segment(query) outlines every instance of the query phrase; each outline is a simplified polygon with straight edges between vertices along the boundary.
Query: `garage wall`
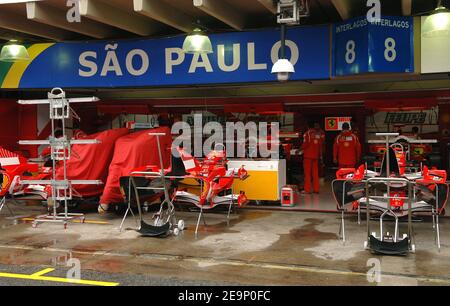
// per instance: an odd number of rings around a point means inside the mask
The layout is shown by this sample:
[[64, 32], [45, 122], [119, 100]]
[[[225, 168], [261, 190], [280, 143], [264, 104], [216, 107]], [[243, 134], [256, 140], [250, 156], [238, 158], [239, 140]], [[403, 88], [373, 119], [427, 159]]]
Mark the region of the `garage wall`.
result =
[[18, 128], [18, 106], [15, 100], [0, 100], [0, 136], [0, 145], [6, 149], [11, 150], [17, 150], [18, 148], [17, 142], [19, 133]]
[[0, 99], [0, 146], [1, 146], [11, 151], [19, 151], [26, 156], [32, 157], [36, 155], [38, 149], [30, 146], [19, 146], [18, 141], [22, 139], [24, 140], [29, 139], [35, 139], [37, 134], [37, 114], [35, 106], [19, 106], [16, 100], [4, 100]]
[[395, 111], [390, 113], [402, 113], [406, 114], [410, 113], [413, 114], [420, 113], [424, 114], [425, 118], [425, 122], [421, 123], [414, 122], [397, 124], [389, 124], [385, 123], [386, 117], [389, 112], [380, 111], [372, 115], [367, 117], [366, 130], [367, 135], [365, 136], [369, 139], [378, 139], [374, 134], [378, 132], [397, 132], [397, 127], [401, 127], [402, 133], [406, 134], [411, 133], [412, 128], [415, 126], [419, 127], [419, 133], [424, 137], [434, 135], [431, 137], [437, 137], [439, 129], [439, 109], [440, 108], [436, 107], [429, 110], [417, 111]]

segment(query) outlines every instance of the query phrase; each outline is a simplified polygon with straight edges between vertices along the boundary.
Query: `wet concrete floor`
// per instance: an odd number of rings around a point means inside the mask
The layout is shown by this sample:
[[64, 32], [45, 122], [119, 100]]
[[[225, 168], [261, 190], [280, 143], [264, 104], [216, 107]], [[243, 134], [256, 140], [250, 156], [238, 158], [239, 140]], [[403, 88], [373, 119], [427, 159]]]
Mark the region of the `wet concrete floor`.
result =
[[[375, 255], [364, 249], [366, 230], [365, 221], [358, 226], [355, 215], [349, 215], [346, 219], [346, 230], [347, 240], [345, 244], [338, 238], [340, 215], [327, 213], [287, 212], [244, 210], [232, 215], [227, 223], [226, 214], [206, 214], [207, 227], [201, 224], [197, 238], [194, 233], [197, 213], [181, 212], [176, 215], [185, 221], [187, 227], [181, 235], [162, 238], [143, 238], [134, 230], [119, 231], [121, 217], [113, 214], [101, 215], [94, 213], [87, 214], [87, 224], [71, 223], [65, 231], [61, 224], [42, 224], [33, 229], [28, 219], [10, 218], [4, 211], [0, 217], [0, 264], [15, 266], [54, 266], [63, 263], [69, 258], [80, 259], [82, 271], [96, 271], [100, 273], [121, 273], [129, 275], [145, 275], [165, 279], [175, 279], [189, 281], [259, 285], [450, 285], [450, 228], [448, 219], [441, 219], [441, 251], [437, 249], [431, 221], [414, 223], [416, 253], [403, 257]], [[381, 283], [371, 282], [374, 278], [366, 276], [375, 261], [381, 265]], [[37, 215], [37, 208], [12, 207], [15, 212], [23, 216]], [[133, 218], [129, 216], [124, 225], [130, 228], [136, 226]], [[406, 224], [401, 224], [401, 232], [406, 232]], [[377, 222], [373, 222], [373, 230], [377, 229]], [[148, 214], [144, 217], [149, 221], [152, 215]]]

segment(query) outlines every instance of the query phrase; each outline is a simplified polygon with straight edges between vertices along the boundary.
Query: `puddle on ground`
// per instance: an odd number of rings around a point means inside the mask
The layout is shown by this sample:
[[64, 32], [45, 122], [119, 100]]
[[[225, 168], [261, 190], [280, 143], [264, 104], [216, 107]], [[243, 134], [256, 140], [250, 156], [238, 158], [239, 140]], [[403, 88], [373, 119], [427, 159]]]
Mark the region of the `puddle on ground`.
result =
[[[276, 242], [281, 235], [290, 230], [287, 226], [278, 224], [271, 225], [271, 230], [266, 230], [269, 221], [266, 221], [267, 217], [271, 216], [273, 212], [259, 211], [241, 211], [237, 218], [232, 218], [229, 223], [225, 222], [221, 222], [214, 227], [207, 226], [207, 227], [202, 226], [199, 230], [199, 240], [194, 242], [194, 246], [207, 249], [214, 256], [218, 258], [227, 258], [238, 254], [252, 252], [260, 251], [268, 248]], [[204, 235], [213, 233], [213, 235]]]
[[287, 234], [281, 235], [279, 241], [270, 248], [274, 251], [285, 249], [291, 249], [293, 253], [297, 248], [299, 253], [305, 253], [313, 256], [312, 261], [315, 258], [326, 260], [348, 260], [355, 257], [362, 249], [361, 245], [347, 246], [343, 247], [342, 242], [339, 238], [336, 232], [331, 232], [319, 231], [318, 228], [326, 221], [322, 219], [312, 218], [308, 218], [303, 221], [307, 223], [300, 227], [293, 229]]
[[[208, 222], [208, 218], [206, 214], [206, 225], [202, 222], [202, 219], [198, 229], [198, 234], [207, 234], [230, 233], [237, 233], [240, 231], [232, 230], [231, 227], [237, 224], [243, 220], [238, 220], [241, 218], [232, 218], [228, 220], [222, 221], [218, 223], [212, 223]], [[195, 227], [197, 226], [193, 224], [193, 225], [186, 228], [185, 230], [195, 232]]]
[[254, 220], [268, 217], [272, 215], [272, 212], [264, 211], [258, 211], [254, 210], [254, 211], [249, 210], [247, 211], [242, 211], [242, 209], [239, 213], [239, 216], [241, 221], [250, 220]]
[[337, 233], [326, 232], [322, 232], [317, 230], [317, 226], [321, 225], [324, 221], [324, 220], [308, 218], [309, 219], [305, 219], [306, 224], [300, 228], [297, 228], [290, 231], [289, 235], [291, 239], [297, 240], [301, 239], [303, 240], [307, 239], [316, 241], [320, 239], [321, 241], [325, 240], [338, 239]]
[[126, 266], [128, 265], [124, 259], [115, 259], [107, 258], [109, 259], [104, 259], [95, 261], [95, 269], [98, 270], [102, 271], [106, 271], [109, 273], [122, 273], [127, 270]]
[[437, 249], [437, 246], [434, 246], [435, 249], [429, 251], [423, 250], [417, 250], [415, 254], [409, 254], [415, 256], [415, 265], [416, 273], [419, 275], [434, 277], [438, 277], [447, 278], [449, 277], [450, 265], [449, 257], [448, 253], [442, 250], [442, 247], [440, 253]]
[[[200, 225], [198, 229], [198, 235], [203, 234], [211, 234], [230, 233], [239, 233], [239, 231], [229, 229], [232, 226], [230, 221], [229, 225], [227, 222], [221, 222], [221, 223], [209, 225], [208, 223], [205, 227], [205, 225]], [[188, 228], [191, 229], [194, 233], [195, 231], [195, 226]]]
[[0, 229], [6, 229], [22, 224], [32, 224], [33, 220], [33, 218], [28, 216], [17, 216], [13, 217], [8, 217], [4, 218], [4, 222], [2, 219], [2, 224], [0, 224]]
[[[240, 211], [238, 215], [231, 214], [229, 220], [226, 219], [226, 214], [223, 215], [223, 218], [215, 216], [214, 221], [221, 220], [220, 222], [216, 223], [210, 223], [211, 219], [212, 218], [208, 218], [208, 213], [204, 214], [206, 221], [206, 227], [201, 219], [198, 230], [198, 235], [205, 234], [211, 234], [234, 233], [239, 233], [240, 231], [231, 228], [245, 221], [250, 221], [268, 217], [272, 215], [272, 212], [256, 211]], [[195, 232], [196, 223], [192, 223], [194, 224], [189, 225], [185, 230]]]

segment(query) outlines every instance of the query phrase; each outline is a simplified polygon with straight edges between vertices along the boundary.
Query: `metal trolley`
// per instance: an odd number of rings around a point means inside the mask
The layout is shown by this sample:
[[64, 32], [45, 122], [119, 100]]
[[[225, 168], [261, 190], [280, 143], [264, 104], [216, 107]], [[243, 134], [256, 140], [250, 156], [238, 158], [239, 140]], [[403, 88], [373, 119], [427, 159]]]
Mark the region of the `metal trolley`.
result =
[[[412, 191], [414, 183], [404, 178], [391, 178], [379, 177], [365, 180], [365, 193], [366, 197], [360, 203], [366, 205], [367, 240], [364, 244], [365, 248], [377, 253], [392, 255], [405, 255], [409, 252], [415, 252], [415, 248], [412, 225], [412, 204], [413, 198]], [[399, 200], [403, 200], [408, 203], [407, 212], [408, 219], [407, 224], [407, 233], [404, 234], [400, 240], [399, 235], [399, 217], [404, 216], [404, 210], [396, 211], [391, 207], [391, 199]], [[371, 231], [371, 210], [381, 211], [381, 215], [379, 219], [379, 235]], [[394, 184], [398, 184], [407, 188], [407, 196], [390, 196], [390, 187]], [[389, 232], [385, 232], [384, 223], [384, 219], [387, 215], [394, 218], [395, 223], [394, 234], [390, 236]], [[374, 184], [383, 184], [387, 186], [387, 193], [383, 195], [372, 195], [370, 187]]]
[[[66, 229], [69, 220], [78, 219], [84, 224], [85, 218], [84, 213], [68, 213], [68, 203], [72, 198], [72, 185], [87, 185], [85, 184], [99, 185], [103, 183], [99, 180], [70, 180], [67, 175], [67, 162], [70, 158], [71, 154], [71, 145], [76, 144], [88, 145], [93, 144], [98, 144], [100, 141], [93, 139], [87, 139], [75, 140], [69, 139], [65, 133], [66, 120], [73, 116], [78, 117], [70, 106], [71, 103], [88, 103], [100, 101], [97, 97], [81, 98], [66, 98], [66, 93], [60, 88], [54, 88], [48, 94], [48, 99], [34, 100], [18, 100], [19, 105], [36, 105], [49, 104], [49, 116], [52, 131], [49, 140], [22, 140], [18, 143], [24, 145], [47, 145], [51, 148], [52, 172], [52, 178], [49, 180], [23, 180], [18, 183], [25, 185], [35, 184], [40, 185], [50, 185], [52, 192], [51, 198], [49, 200], [53, 207], [53, 211], [49, 210], [48, 214], [37, 217], [31, 225], [36, 228], [38, 224], [46, 222], [53, 223], [62, 223]], [[63, 170], [63, 175], [62, 179], [57, 179], [56, 174], [57, 162], [61, 163]], [[57, 120], [61, 123], [62, 135], [59, 139], [55, 137], [56, 125]], [[57, 213], [57, 202], [64, 204], [64, 213]]]
[[[128, 184], [128, 206], [120, 226], [120, 230], [122, 230], [124, 222], [129, 212], [136, 219], [131, 207], [131, 194], [133, 193], [135, 197], [139, 215], [137, 227], [135, 230], [143, 236], [152, 237], [163, 237], [172, 234], [177, 235], [184, 230], [185, 225], [183, 220], [177, 220], [175, 216], [175, 208], [172, 199], [169, 194], [169, 188], [167, 179], [180, 179], [185, 178], [180, 176], [166, 176], [163, 163], [160, 141], [160, 136], [165, 136], [165, 133], [149, 133], [150, 136], [156, 136], [160, 165], [160, 172], [150, 172], [140, 171], [132, 172]], [[149, 224], [143, 220], [143, 214], [139, 194], [139, 192], [143, 190], [164, 192], [164, 199], [160, 204], [159, 210], [154, 216], [153, 224]], [[155, 180], [157, 179], [161, 181], [162, 186], [139, 186], [136, 182], [136, 177], [142, 177]]]

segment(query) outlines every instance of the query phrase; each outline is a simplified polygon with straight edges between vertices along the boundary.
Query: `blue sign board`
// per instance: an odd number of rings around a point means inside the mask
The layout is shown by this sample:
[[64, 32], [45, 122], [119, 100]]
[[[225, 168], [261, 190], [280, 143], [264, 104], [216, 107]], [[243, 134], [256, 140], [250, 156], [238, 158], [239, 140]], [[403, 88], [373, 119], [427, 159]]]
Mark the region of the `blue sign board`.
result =
[[375, 22], [369, 22], [365, 16], [337, 24], [333, 25], [333, 64], [333, 76], [340, 76], [369, 73], [409, 73], [414, 72], [414, 40], [413, 17], [397, 17], [385, 16]]
[[[26, 66], [20, 65], [4, 66], [0, 65], [0, 71], [4, 71], [0, 84], [1, 88], [44, 88], [61, 87], [65, 88], [96, 87], [135, 87], [235, 83], [261, 82], [276, 81], [276, 76], [271, 74], [273, 63], [278, 59], [280, 46], [280, 29], [272, 30], [215, 34], [210, 35], [214, 52], [207, 55], [192, 55], [183, 53], [181, 49], [185, 36], [157, 39], [147, 39], [116, 41], [70, 42], [32, 45], [29, 49], [31, 60]], [[290, 80], [330, 79], [330, 25], [288, 28], [286, 54], [293, 63], [296, 71]]]

